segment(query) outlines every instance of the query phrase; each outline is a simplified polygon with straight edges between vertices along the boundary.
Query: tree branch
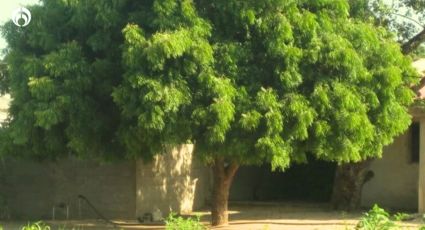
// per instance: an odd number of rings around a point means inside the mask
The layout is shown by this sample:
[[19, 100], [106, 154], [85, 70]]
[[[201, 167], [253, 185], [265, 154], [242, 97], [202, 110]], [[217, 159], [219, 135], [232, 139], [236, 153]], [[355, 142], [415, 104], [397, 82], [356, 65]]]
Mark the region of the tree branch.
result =
[[405, 43], [401, 45], [402, 51], [402, 53], [406, 55], [411, 53], [422, 44], [425, 40], [425, 28], [423, 28], [423, 30], [417, 34]]
[[231, 180], [234, 176], [238, 168], [239, 168], [239, 164], [238, 164], [234, 162], [233, 162], [227, 167], [226, 168], [225, 174], [226, 172], [226, 178], [229, 180]]
[[390, 13], [397, 16], [402, 17], [411, 21], [420, 26], [421, 28], [425, 28], [425, 25], [421, 24], [418, 20], [415, 19], [402, 14], [394, 13]]

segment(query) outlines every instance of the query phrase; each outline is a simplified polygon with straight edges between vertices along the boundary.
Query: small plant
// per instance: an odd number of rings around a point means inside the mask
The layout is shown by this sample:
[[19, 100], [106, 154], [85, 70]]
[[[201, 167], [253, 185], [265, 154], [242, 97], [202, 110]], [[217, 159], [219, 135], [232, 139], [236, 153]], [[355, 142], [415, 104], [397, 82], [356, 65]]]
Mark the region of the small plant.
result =
[[396, 227], [395, 223], [390, 219], [390, 214], [386, 212], [386, 211], [375, 204], [371, 210], [364, 214], [363, 215], [356, 227], [356, 230], [386, 230], [395, 229]]
[[166, 225], [165, 229], [168, 230], [203, 230], [208, 229], [201, 223], [200, 222], [200, 216], [198, 215], [194, 218], [184, 218], [180, 216], [178, 216], [174, 213], [170, 213], [166, 220], [165, 219]]
[[50, 226], [49, 226], [41, 221], [40, 221], [33, 223], [29, 223], [25, 226], [22, 227], [21, 230], [49, 230], [51, 229]]
[[405, 213], [401, 213], [400, 212], [396, 213], [393, 217], [394, 217], [394, 220], [399, 221], [406, 221], [410, 219], [412, 219], [412, 215]]

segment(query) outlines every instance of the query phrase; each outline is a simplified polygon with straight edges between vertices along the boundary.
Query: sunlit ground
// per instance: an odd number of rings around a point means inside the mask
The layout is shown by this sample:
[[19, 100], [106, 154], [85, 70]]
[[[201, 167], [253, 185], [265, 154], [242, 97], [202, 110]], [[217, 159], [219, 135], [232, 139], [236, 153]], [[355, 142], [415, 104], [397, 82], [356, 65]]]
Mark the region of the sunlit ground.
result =
[[[270, 230], [274, 229], [297, 230], [345, 230], [354, 228], [361, 214], [360, 212], [350, 213], [332, 211], [326, 204], [298, 203], [237, 203], [230, 206], [230, 226], [212, 228], [215, 229], [243, 230]], [[133, 220], [113, 220], [126, 225], [114, 226], [99, 220], [79, 221], [45, 221], [52, 226], [52, 230], [57, 229], [72, 230], [70, 229], [79, 230], [124, 229], [164, 229], [164, 225], [158, 224], [141, 225]], [[421, 224], [421, 220], [413, 220], [413, 221], [398, 223], [403, 229], [417, 229]], [[14, 229], [19, 229], [26, 222], [0, 222], [3, 226], [5, 230]], [[200, 215], [202, 222], [208, 225], [210, 218], [210, 214], [207, 210], [194, 212], [193, 215]]]

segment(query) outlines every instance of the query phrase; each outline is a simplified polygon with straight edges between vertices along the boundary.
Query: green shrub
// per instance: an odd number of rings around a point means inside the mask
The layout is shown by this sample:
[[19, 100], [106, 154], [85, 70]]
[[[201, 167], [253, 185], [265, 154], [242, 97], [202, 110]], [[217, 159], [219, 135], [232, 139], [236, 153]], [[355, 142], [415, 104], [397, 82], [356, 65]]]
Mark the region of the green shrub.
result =
[[371, 210], [366, 213], [365, 212], [356, 227], [357, 230], [385, 230], [396, 229], [396, 225], [395, 224], [390, 218], [390, 214], [386, 212], [386, 211], [375, 204]]
[[405, 213], [401, 212], [401, 213], [399, 212], [394, 215], [394, 219], [397, 221], [404, 221], [408, 220], [412, 218], [412, 215]]
[[166, 230], [203, 230], [207, 229], [205, 226], [200, 223], [200, 216], [196, 216], [196, 218], [184, 218], [173, 213], [170, 213], [170, 214], [165, 221], [166, 223]]
[[49, 230], [51, 229], [50, 226], [49, 226], [41, 221], [40, 221], [33, 223], [29, 223], [25, 226], [22, 227], [21, 230]]

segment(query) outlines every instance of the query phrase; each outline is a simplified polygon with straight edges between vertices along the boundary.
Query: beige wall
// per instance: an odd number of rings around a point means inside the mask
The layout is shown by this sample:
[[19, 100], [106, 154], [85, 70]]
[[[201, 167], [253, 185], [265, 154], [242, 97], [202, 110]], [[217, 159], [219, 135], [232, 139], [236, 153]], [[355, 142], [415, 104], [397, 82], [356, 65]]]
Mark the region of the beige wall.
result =
[[193, 157], [193, 145], [183, 145], [168, 152], [162, 155], [158, 155], [152, 162], [146, 164], [141, 161], [137, 161], [136, 174], [137, 197], [136, 200], [137, 203], [136, 208], [137, 216], [143, 216], [144, 213], [151, 212], [156, 208], [160, 209], [165, 216], [171, 211], [183, 213], [187, 213], [192, 211], [192, 209], [197, 209], [205, 206], [210, 196], [210, 170]]
[[[8, 207], [8, 212], [12, 218], [25, 219], [50, 219], [52, 215], [52, 207], [56, 204], [63, 202], [70, 205], [70, 219], [87, 218], [98, 218], [84, 202], [79, 207], [79, 201], [77, 197], [80, 193], [85, 196], [108, 218], [119, 218], [132, 219], [143, 216], [144, 212], [151, 212], [158, 207], [166, 216], [170, 210], [182, 213], [186, 213], [205, 206], [210, 196], [211, 187], [210, 170], [193, 157], [193, 145], [184, 145], [158, 156], [150, 163], [144, 163], [140, 161], [131, 161], [109, 164], [101, 164], [93, 162], [72, 159], [62, 160], [56, 163], [52, 162], [40, 162], [17, 160], [7, 160], [0, 163], [0, 219], [3, 215], [5, 205]], [[59, 211], [56, 217], [62, 219], [66, 216]], [[2, 199], [6, 202], [3, 206]], [[81, 216], [78, 214], [81, 209]]]
[[10, 96], [11, 95], [8, 94], [0, 96], [0, 123], [4, 121], [7, 117], [8, 115], [7, 111], [9, 106], [10, 100]]
[[[57, 163], [49, 162], [37, 163], [32, 161], [12, 160], [3, 161], [0, 165], [1, 173], [0, 194], [5, 200], [12, 218], [31, 219], [50, 219], [52, 216], [52, 209], [53, 205], [63, 202], [69, 204], [70, 208], [70, 218], [79, 219], [79, 204], [77, 196], [81, 194], [87, 197], [106, 217], [123, 218], [129, 218], [133, 219], [135, 216], [135, 161], [110, 164], [103, 164], [91, 162], [68, 159]], [[81, 218], [97, 218], [84, 202], [81, 205]], [[65, 213], [59, 211], [56, 218], [65, 218]]]
[[410, 133], [408, 130], [406, 133], [396, 138], [392, 144], [384, 148], [383, 158], [372, 161], [371, 169], [374, 173], [374, 177], [364, 185], [362, 197], [362, 205], [368, 207], [376, 203], [383, 207], [400, 209], [415, 210], [417, 209], [418, 199], [418, 163], [412, 163], [410, 160]]

